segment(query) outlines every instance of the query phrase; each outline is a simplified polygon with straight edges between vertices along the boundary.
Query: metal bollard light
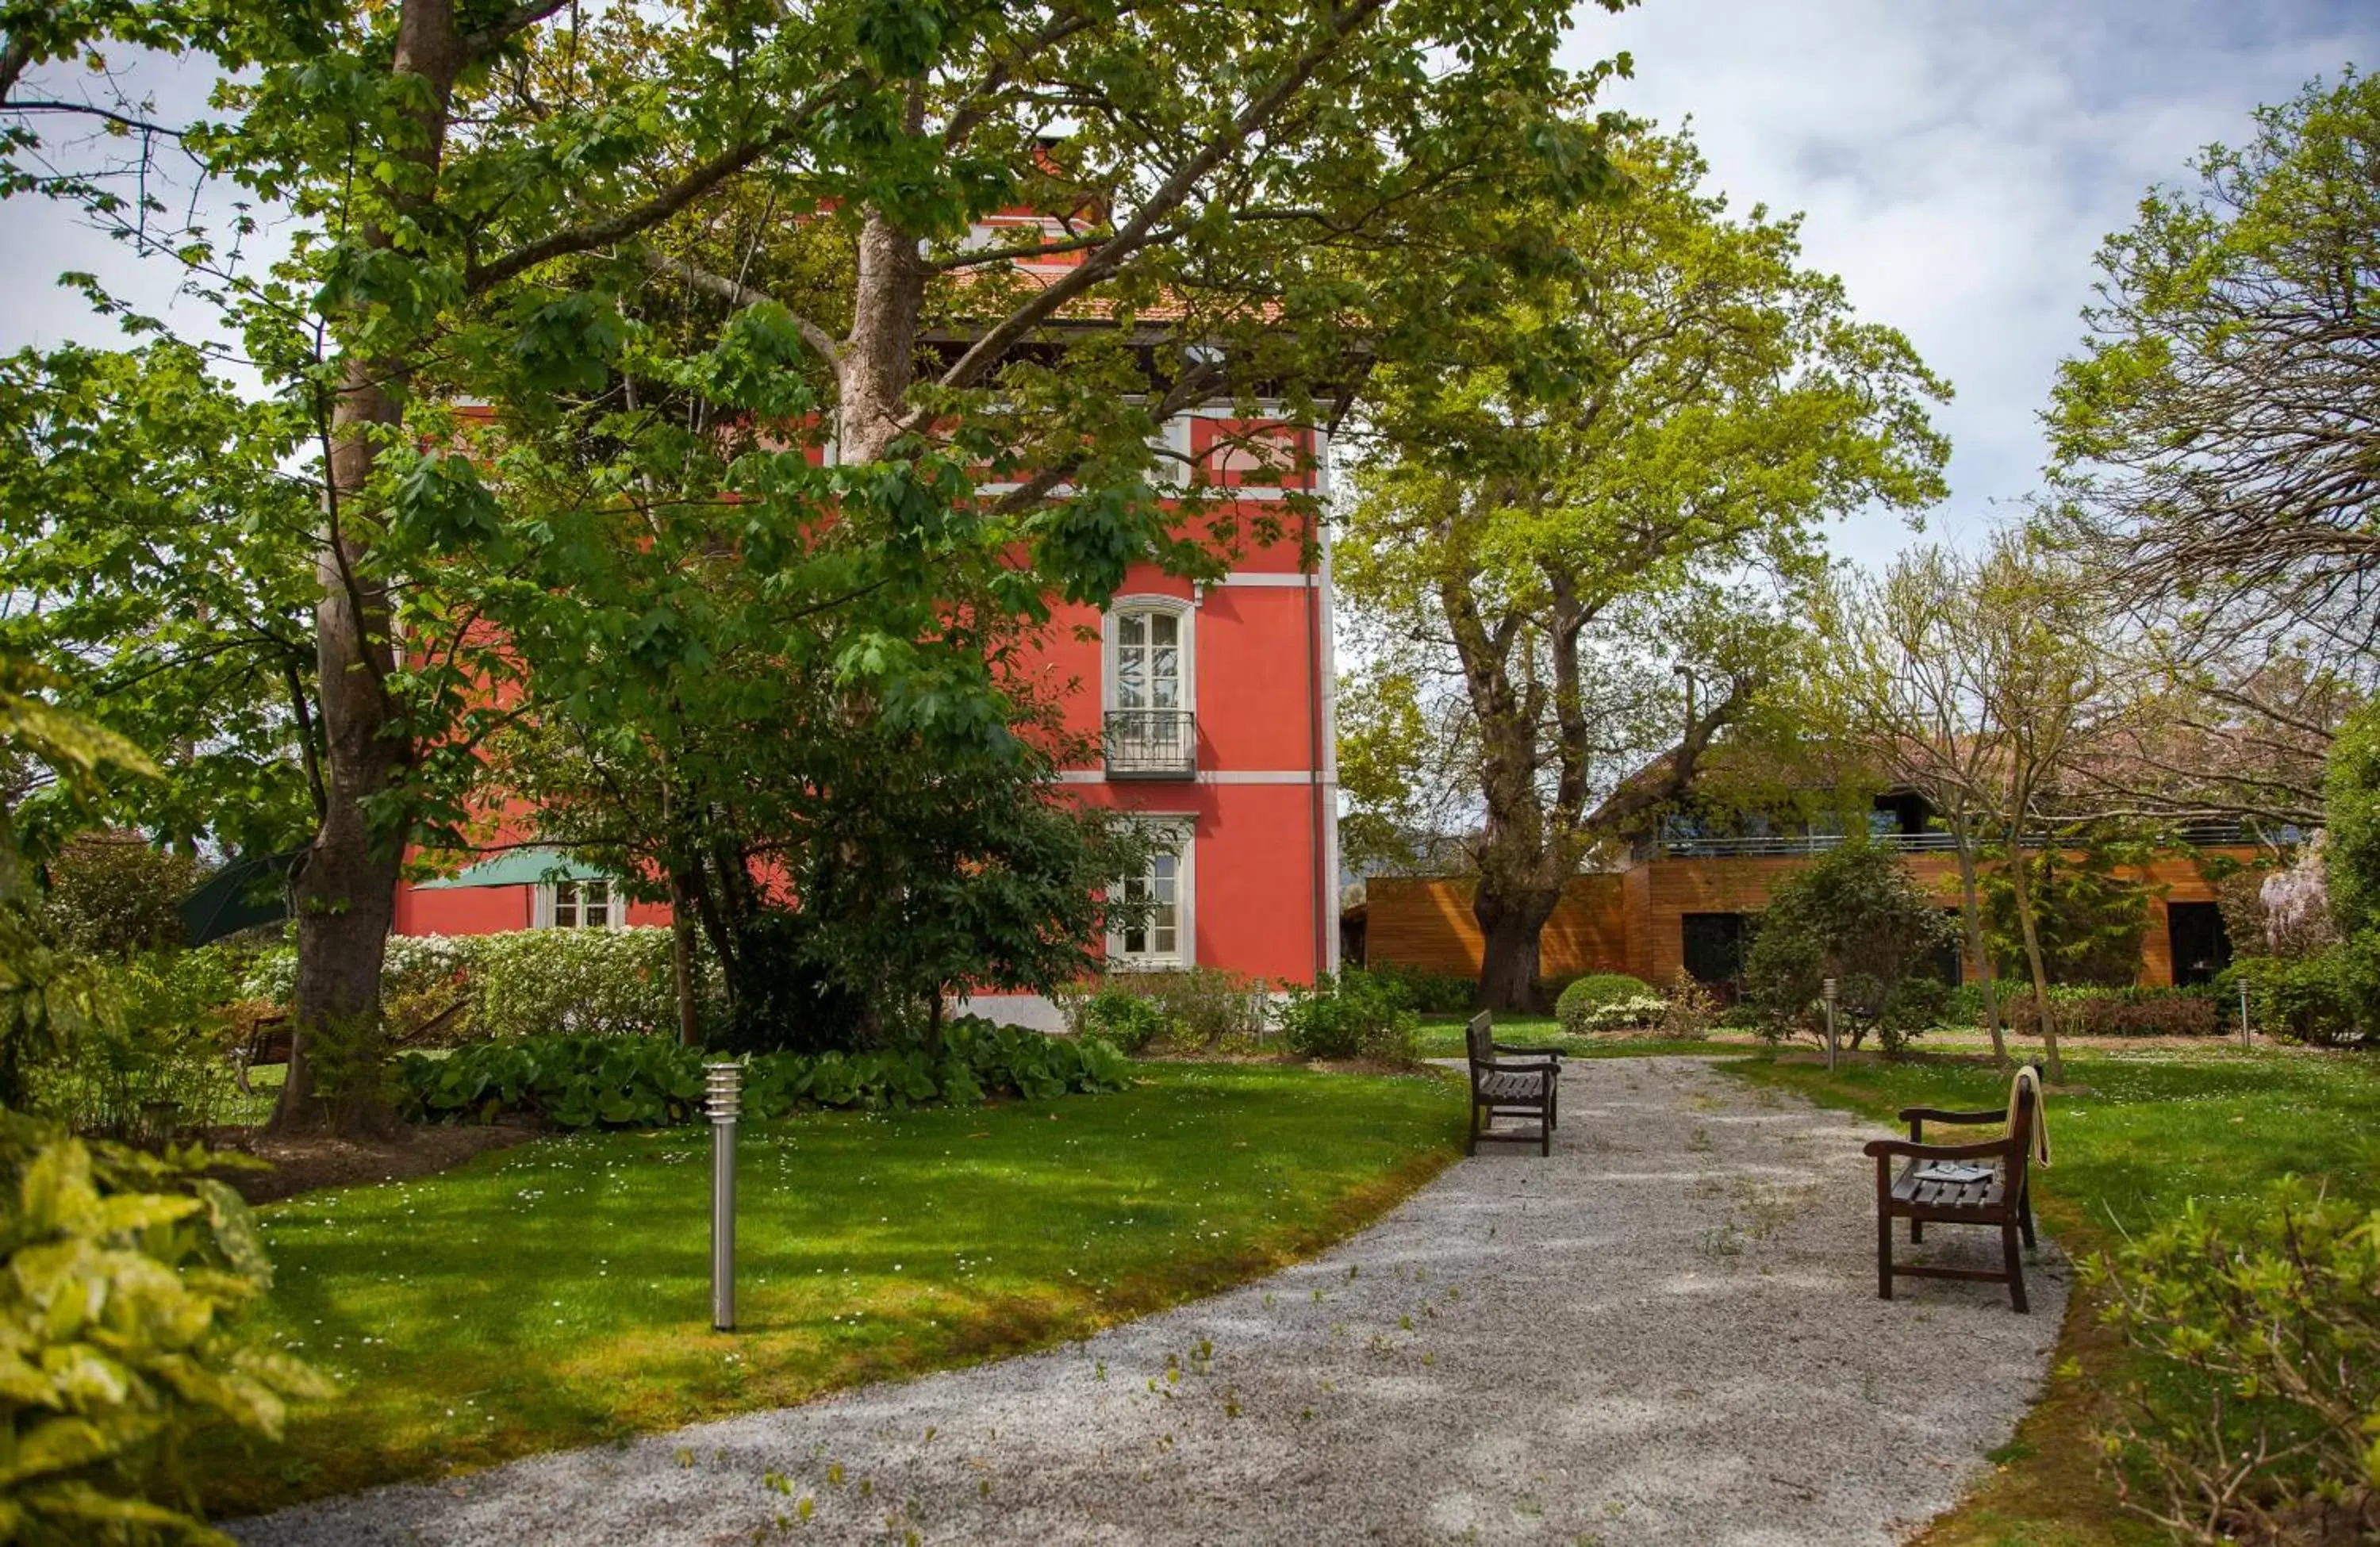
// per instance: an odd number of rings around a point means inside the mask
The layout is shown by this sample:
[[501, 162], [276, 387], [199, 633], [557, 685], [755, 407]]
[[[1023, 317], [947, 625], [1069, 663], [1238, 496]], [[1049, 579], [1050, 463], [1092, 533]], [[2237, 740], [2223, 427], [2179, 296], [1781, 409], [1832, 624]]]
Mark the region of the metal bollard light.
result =
[[734, 1275], [735, 1193], [735, 1151], [736, 1122], [740, 1104], [740, 1066], [733, 1062], [707, 1065], [707, 1107], [713, 1127], [711, 1245], [712, 1309], [714, 1330], [726, 1331], [734, 1328]]
[[1822, 979], [1822, 994], [1826, 1029], [1826, 1052], [1827, 1066], [1831, 1072], [1837, 1066], [1837, 1041], [1836, 1013], [1838, 999], [1838, 981], [1831, 976]]

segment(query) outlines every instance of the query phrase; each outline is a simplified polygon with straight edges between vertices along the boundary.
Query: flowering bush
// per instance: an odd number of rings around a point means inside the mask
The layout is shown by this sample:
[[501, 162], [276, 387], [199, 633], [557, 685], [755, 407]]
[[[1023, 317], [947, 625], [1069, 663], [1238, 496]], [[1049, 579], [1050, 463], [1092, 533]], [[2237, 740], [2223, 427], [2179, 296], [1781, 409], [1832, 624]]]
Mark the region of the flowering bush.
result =
[[1658, 992], [1641, 980], [1626, 974], [1598, 973], [1577, 978], [1561, 992], [1556, 1005], [1557, 1021], [1563, 1032], [1571, 1034], [1646, 1028], [1658, 1023], [1668, 1006]]

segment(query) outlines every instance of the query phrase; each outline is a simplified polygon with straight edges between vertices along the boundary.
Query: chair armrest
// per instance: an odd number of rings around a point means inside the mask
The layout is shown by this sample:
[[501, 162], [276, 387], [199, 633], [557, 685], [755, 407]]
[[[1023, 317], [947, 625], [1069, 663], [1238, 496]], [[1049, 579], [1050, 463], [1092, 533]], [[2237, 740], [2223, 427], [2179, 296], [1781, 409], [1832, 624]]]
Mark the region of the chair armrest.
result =
[[1536, 1047], [1497, 1042], [1492, 1042], [1491, 1047], [1496, 1054], [1549, 1058], [1558, 1064], [1563, 1057], [1565, 1054], [1561, 1048], [1553, 1046]]
[[1969, 1112], [1958, 1112], [1919, 1107], [1901, 1109], [1899, 1119], [1903, 1122], [1932, 1121], [1957, 1124], [2003, 1123], [2009, 1115], [2005, 1108]]
[[2011, 1150], [2011, 1141], [2006, 1139], [1977, 1143], [1956, 1145], [1932, 1145], [1896, 1139], [1872, 1139], [1864, 1146], [1863, 1152], [1882, 1162], [1896, 1157], [1925, 1161], [1978, 1160], [1989, 1158], [2005, 1158]]

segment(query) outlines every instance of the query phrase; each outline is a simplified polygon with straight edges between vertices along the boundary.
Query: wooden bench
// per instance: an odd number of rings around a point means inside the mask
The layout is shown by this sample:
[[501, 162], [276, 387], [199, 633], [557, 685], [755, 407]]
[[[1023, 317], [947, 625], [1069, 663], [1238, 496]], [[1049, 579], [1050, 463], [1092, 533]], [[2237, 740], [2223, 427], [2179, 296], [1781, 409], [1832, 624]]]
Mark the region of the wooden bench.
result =
[[[1471, 1086], [1470, 1128], [1466, 1154], [1475, 1154], [1480, 1139], [1524, 1141], [1533, 1138], [1539, 1143], [1541, 1155], [1550, 1155], [1550, 1136], [1557, 1124], [1558, 1088], [1562, 1054], [1559, 1047], [1520, 1047], [1493, 1041], [1490, 1013], [1482, 1010], [1465, 1027]], [[1497, 1116], [1536, 1117], [1535, 1130], [1492, 1132], [1491, 1125]]]
[[[2016, 1312], [2029, 1313], [2021, 1249], [2036, 1244], [2029, 1194], [2029, 1167], [2039, 1115], [2033, 1081], [2019, 1084], [2014, 1108], [1956, 1113], [1925, 1108], [1904, 1108], [1899, 1116], [1909, 1125], [1910, 1139], [1872, 1140], [1864, 1149], [1876, 1162], [1878, 1295], [1891, 1300], [1895, 1275], [2006, 1283]], [[1911, 1241], [1921, 1242], [1926, 1223], [1996, 1225], [2001, 1233], [2003, 1265], [2001, 1271], [1894, 1263], [1891, 1221], [1907, 1218]], [[2009, 1131], [1998, 1139], [1967, 1144], [1924, 1143], [1925, 1122], [1956, 1125], [2009, 1124]], [[1971, 1181], [1943, 1180], [1927, 1174], [1938, 1165], [1990, 1165], [1990, 1175]], [[1907, 1163], [1895, 1173], [1895, 1161]]]

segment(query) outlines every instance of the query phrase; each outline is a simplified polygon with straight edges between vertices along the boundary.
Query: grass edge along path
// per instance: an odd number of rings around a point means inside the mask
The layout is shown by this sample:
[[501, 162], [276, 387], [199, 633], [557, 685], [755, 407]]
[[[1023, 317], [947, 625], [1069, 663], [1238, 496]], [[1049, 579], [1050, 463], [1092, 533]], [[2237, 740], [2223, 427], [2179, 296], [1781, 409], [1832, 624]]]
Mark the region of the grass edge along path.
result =
[[[2067, 1084], [2050, 1092], [2048, 1109], [2055, 1165], [2035, 1182], [2035, 1209], [2046, 1231], [2078, 1263], [2194, 1196], [2216, 1210], [2240, 1206], [2286, 1173], [2322, 1177], [2380, 1202], [2380, 1066], [2366, 1057], [2288, 1051], [2253, 1054], [2095, 1054], [2087, 1050], [2067, 1054]], [[2142, 1547], [2168, 1540], [2162, 1531], [2125, 1511], [2101, 1465], [2095, 1431], [2111, 1418], [2116, 1386], [2137, 1365], [2119, 1337], [2101, 1322], [2097, 1296], [2075, 1284], [2042, 1396], [1966, 1498], [1912, 1539], [1912, 1547]], [[1833, 1076], [1814, 1061], [1763, 1056], [1719, 1066], [1742, 1079], [1795, 1091], [1824, 1107], [1853, 1111], [1896, 1128], [1898, 1110], [1910, 1105], [1974, 1109], [2005, 1104], [2006, 1076], [1980, 1059], [1850, 1062]], [[1954, 1356], [1937, 1370], [1910, 1372], [1912, 1378], [1958, 1380]], [[1871, 1187], [1865, 1169], [1843, 1186]]]
[[211, 1517], [225, 1519], [404, 1479], [443, 1475], [1050, 1347], [1276, 1271], [1367, 1226], [1461, 1156], [1461, 1083], [1438, 1070], [1405, 1076], [1329, 1075], [1280, 1065], [1142, 1064], [1123, 1093], [896, 1114], [820, 1113], [744, 1129], [739, 1146], [738, 1332], [714, 1334], [708, 1323], [709, 1127], [543, 1139], [427, 1178], [303, 1195], [261, 1211], [279, 1282], [261, 1322], [273, 1341], [332, 1370], [346, 1391], [296, 1411], [279, 1445], [221, 1431], [201, 1436], [193, 1457]]

